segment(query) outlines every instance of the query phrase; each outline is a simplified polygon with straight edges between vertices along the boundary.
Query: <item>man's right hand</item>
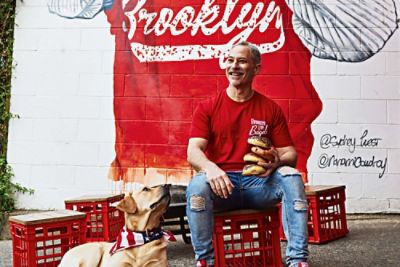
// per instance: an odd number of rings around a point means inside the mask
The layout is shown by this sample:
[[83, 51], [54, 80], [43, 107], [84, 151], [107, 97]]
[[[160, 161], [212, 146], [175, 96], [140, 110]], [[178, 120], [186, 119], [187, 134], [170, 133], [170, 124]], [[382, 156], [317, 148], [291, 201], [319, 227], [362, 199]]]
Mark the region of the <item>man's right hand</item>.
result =
[[205, 172], [209, 183], [213, 192], [217, 195], [222, 198], [227, 198], [228, 194], [232, 194], [232, 191], [234, 187], [226, 173], [213, 162], [209, 160], [206, 156], [204, 152], [206, 149], [208, 142], [205, 138], [190, 138], [188, 146], [188, 161], [195, 170], [199, 172]]
[[214, 166], [210, 166], [206, 171], [207, 179], [214, 193], [220, 197], [225, 199], [231, 194], [234, 187], [234, 186], [230, 180], [225, 172], [217, 166], [215, 164]]

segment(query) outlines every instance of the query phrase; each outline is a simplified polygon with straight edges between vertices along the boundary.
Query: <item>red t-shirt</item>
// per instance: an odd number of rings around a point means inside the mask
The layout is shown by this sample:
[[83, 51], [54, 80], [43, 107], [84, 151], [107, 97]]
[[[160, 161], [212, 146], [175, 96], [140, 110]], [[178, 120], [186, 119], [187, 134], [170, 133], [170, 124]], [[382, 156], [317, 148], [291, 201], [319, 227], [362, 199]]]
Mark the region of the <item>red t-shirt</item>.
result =
[[291, 137], [289, 133], [285, 118], [281, 109], [275, 102], [257, 92], [247, 102], [236, 102], [229, 98], [225, 90], [216, 95], [217, 96], [200, 103], [194, 113], [190, 134], [191, 138], [199, 137], [208, 140], [208, 145], [206, 151], [207, 157], [225, 171], [238, 171], [242, 169], [246, 163], [243, 160], [243, 156], [250, 151], [251, 146], [247, 144], [247, 139], [251, 136], [263, 136], [271, 139], [273, 146], [278, 147], [292, 146], [293, 144]]

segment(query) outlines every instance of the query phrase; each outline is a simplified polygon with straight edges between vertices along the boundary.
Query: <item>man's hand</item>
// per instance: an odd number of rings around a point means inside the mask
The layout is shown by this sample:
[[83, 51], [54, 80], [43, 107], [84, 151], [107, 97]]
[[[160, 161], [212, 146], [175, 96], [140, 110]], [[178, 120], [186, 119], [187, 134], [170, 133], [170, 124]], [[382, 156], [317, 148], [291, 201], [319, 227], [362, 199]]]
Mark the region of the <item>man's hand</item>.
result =
[[271, 149], [267, 150], [262, 149], [258, 147], [252, 147], [252, 152], [263, 157], [268, 151], [268, 153], [272, 153], [274, 156], [274, 160], [270, 162], [264, 163], [259, 162], [258, 165], [262, 166], [263, 167], [268, 170], [263, 174], [259, 175], [261, 177], [266, 177], [273, 173], [278, 167], [283, 166], [289, 166], [294, 168], [296, 167], [297, 159], [297, 154], [295, 148], [292, 146], [285, 146], [287, 147], [282, 147], [276, 148], [272, 147]]
[[209, 160], [206, 156], [204, 152], [207, 146], [208, 142], [205, 138], [190, 138], [188, 146], [188, 161], [195, 170], [199, 172], [205, 172], [209, 183], [214, 193], [222, 198], [227, 198], [228, 194], [232, 194], [233, 185], [228, 177], [225, 172], [221, 169], [213, 162]]
[[226, 199], [228, 196], [228, 194], [232, 194], [232, 190], [234, 187], [232, 183], [225, 172], [217, 166], [215, 165], [213, 166], [212, 166], [206, 170], [207, 179], [214, 193], [220, 197]]
[[266, 177], [273, 173], [279, 166], [281, 166], [280, 158], [277, 150], [274, 148], [273, 147], [268, 150], [265, 150], [259, 147], [252, 147], [252, 152], [264, 158], [266, 158], [265, 155], [268, 151], [268, 153], [272, 153], [274, 157], [274, 160], [265, 163], [261, 162], [256, 163], [266, 169], [266, 172], [257, 176], [262, 177]]

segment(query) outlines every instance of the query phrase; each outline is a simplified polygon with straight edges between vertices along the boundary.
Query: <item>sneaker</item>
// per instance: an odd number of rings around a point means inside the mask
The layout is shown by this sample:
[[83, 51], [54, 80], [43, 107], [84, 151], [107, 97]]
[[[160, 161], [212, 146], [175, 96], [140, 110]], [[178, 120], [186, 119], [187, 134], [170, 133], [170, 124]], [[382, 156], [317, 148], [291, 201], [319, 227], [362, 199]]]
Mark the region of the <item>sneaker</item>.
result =
[[203, 259], [199, 261], [197, 261], [197, 263], [196, 267], [214, 267], [214, 265], [206, 265], [206, 261]]
[[296, 263], [293, 263], [288, 266], [290, 267], [310, 267], [307, 262], [300, 262]]

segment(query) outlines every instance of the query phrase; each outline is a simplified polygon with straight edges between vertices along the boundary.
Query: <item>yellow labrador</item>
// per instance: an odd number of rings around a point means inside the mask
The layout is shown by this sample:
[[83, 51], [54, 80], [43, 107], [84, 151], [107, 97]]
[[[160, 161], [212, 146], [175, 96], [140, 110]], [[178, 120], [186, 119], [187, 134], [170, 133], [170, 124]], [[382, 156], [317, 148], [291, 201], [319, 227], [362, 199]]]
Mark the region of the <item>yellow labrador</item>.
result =
[[[163, 186], [150, 187], [144, 187], [140, 189], [133, 194], [131, 193], [122, 200], [117, 206], [118, 209], [125, 212], [125, 227], [118, 238], [116, 243], [98, 242], [88, 243], [75, 247], [67, 252], [64, 256], [59, 266], [62, 267], [92, 267], [96, 266], [117, 267], [121, 266], [146, 267], [163, 267], [168, 266], [166, 250], [167, 242], [163, 236], [163, 232], [160, 226], [160, 220], [163, 214], [167, 211], [170, 200], [170, 194], [168, 184]], [[113, 249], [112, 253], [109, 252]], [[131, 243], [134, 243], [133, 247]]]

